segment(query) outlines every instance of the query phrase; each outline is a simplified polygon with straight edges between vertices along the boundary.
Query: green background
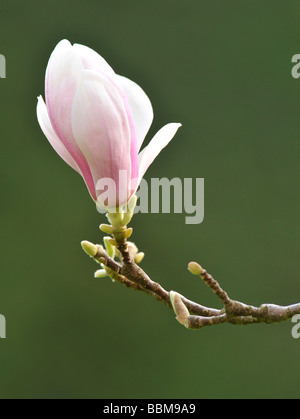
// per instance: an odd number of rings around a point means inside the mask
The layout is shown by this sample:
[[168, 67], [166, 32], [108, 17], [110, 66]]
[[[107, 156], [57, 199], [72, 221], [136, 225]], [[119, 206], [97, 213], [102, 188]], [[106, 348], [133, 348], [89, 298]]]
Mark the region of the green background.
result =
[[232, 297], [253, 304], [272, 302], [284, 305], [300, 301], [299, 263], [299, 207], [300, 81], [291, 77], [291, 57], [300, 52], [300, 3], [295, 1], [107, 0], [63, 1], [5, 0], [0, 5], [0, 51], [7, 59], [7, 79], [0, 79], [1, 193], [1, 252], [0, 311], [7, 319], [7, 339], [0, 339], [0, 398], [297, 398], [300, 394], [299, 341], [291, 337], [292, 323], [241, 327], [226, 325], [189, 332], [175, 321], [173, 312], [149, 297], [127, 289], [106, 279], [93, 279], [97, 265], [81, 251], [80, 240], [102, 241], [98, 225], [106, 219], [98, 214], [82, 180], [54, 152], [40, 129], [35, 115], [36, 97], [44, 91], [44, 75], [49, 55], [62, 38], [89, 46], [102, 55], [118, 73], [127, 76], [141, 85], [152, 101], [155, 118], [146, 142], [167, 122], [182, 122], [183, 126], [147, 172], [146, 179], [153, 177], [205, 177], [205, 220], [200, 226], [185, 225], [185, 214], [137, 214], [132, 223], [135, 243], [147, 254], [142, 266], [151, 277], [168, 289], [174, 289], [205, 305], [220, 307], [219, 302], [205, 285], [186, 271], [189, 260], [197, 260], [215, 276]]

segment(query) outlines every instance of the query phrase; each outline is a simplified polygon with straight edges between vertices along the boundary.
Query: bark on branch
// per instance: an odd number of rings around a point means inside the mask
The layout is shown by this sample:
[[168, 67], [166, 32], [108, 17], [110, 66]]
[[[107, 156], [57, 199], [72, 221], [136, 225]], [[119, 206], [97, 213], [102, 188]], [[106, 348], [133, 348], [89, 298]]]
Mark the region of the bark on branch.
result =
[[88, 242], [82, 242], [82, 247], [94, 260], [101, 264], [104, 269], [106, 274], [116, 281], [134, 290], [143, 292], [151, 296], [174, 310], [177, 320], [188, 329], [197, 329], [205, 327], [227, 323], [238, 325], [244, 325], [262, 323], [270, 324], [285, 321], [300, 313], [300, 303], [288, 306], [281, 306], [273, 304], [264, 304], [258, 307], [251, 306], [238, 301], [232, 300], [219, 284], [208, 272], [195, 262], [191, 262], [188, 267], [189, 271], [193, 274], [199, 276], [215, 294], [218, 299], [222, 302], [223, 308], [222, 310], [206, 307], [188, 299], [182, 295], [174, 291], [167, 291], [158, 283], [151, 280], [149, 276], [135, 263], [134, 258], [130, 253], [130, 251], [125, 232], [125, 228], [119, 230], [111, 235], [115, 238], [111, 241], [116, 248], [121, 259], [121, 263], [116, 262], [101, 245], [94, 245]]

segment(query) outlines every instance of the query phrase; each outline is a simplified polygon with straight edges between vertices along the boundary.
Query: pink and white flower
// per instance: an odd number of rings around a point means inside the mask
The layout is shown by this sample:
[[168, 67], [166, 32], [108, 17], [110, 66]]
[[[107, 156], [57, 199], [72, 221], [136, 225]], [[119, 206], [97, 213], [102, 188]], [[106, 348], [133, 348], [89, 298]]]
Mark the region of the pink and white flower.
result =
[[[153, 120], [153, 112], [150, 100], [144, 92], [137, 84], [125, 77], [116, 74], [107, 62], [93, 50], [85, 46], [77, 44], [72, 45], [68, 40], [62, 40], [52, 52], [46, 71], [45, 90], [46, 104], [41, 96], [38, 98], [37, 115], [40, 126], [52, 146], [62, 159], [82, 176], [93, 200], [104, 207], [106, 203], [99, 201], [100, 191], [97, 190], [97, 182], [107, 177], [115, 182], [117, 195], [108, 199], [111, 207], [125, 205], [136, 190], [147, 169], [159, 153], [171, 140], [181, 124], [175, 123], [168, 124], [158, 131], [147, 147], [140, 152], [141, 146]], [[127, 178], [125, 183], [120, 177], [125, 174]]]

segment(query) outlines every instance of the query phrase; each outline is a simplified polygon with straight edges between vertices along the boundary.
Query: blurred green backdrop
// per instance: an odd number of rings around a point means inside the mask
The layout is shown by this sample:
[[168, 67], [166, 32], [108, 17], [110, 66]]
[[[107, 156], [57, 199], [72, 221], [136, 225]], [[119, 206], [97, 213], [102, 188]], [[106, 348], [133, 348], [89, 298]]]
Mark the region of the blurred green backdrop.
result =
[[299, 262], [299, 207], [300, 81], [291, 77], [291, 57], [300, 51], [300, 3], [291, 1], [254, 0], [250, 1], [156, 0], [17, 1], [3, 0], [0, 7], [0, 51], [7, 59], [7, 79], [0, 79], [1, 135], [1, 240], [0, 312], [7, 318], [7, 339], [0, 339], [0, 398], [286, 398], [300, 396], [299, 341], [291, 337], [292, 323], [240, 327], [227, 325], [188, 332], [176, 322], [172, 312], [152, 299], [105, 280], [95, 280], [92, 275], [98, 266], [81, 251], [80, 240], [102, 241], [98, 226], [104, 219], [96, 210], [81, 178], [56, 155], [39, 128], [35, 114], [36, 98], [44, 90], [44, 74], [49, 54], [62, 38], [87, 45], [101, 54], [117, 72], [139, 83], [148, 94], [154, 107], [155, 119], [146, 141], [166, 122], [182, 122], [183, 126], [167, 149], [163, 151], [145, 177], [205, 177], [205, 220], [200, 226], [184, 225], [184, 215], [136, 215], [132, 223], [136, 244], [147, 254], [142, 267], [167, 289], [175, 289], [205, 305], [220, 306], [210, 290], [186, 271], [188, 261], [196, 259], [216, 277], [232, 297], [254, 304], [272, 302], [284, 305], [300, 301]]

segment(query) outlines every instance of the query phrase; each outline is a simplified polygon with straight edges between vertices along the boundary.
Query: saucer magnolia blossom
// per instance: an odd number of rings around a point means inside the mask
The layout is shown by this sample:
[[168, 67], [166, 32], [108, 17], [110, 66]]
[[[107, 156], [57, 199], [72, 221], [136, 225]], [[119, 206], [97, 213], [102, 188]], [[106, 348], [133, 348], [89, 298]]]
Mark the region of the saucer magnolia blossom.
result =
[[[134, 82], [117, 74], [103, 58], [90, 48], [77, 44], [71, 45], [69, 41], [63, 40], [55, 48], [49, 60], [46, 72], [45, 89], [46, 104], [41, 96], [38, 98], [37, 115], [40, 126], [52, 146], [62, 159], [82, 176], [93, 199], [101, 207], [114, 208], [126, 204], [137, 188], [146, 171], [155, 158], [173, 137], [181, 124], [175, 123], [167, 124], [157, 133], [149, 144], [140, 152], [141, 146], [153, 120], [153, 112], [150, 100], [141, 88]], [[112, 180], [116, 187], [103, 192], [103, 181]]]

